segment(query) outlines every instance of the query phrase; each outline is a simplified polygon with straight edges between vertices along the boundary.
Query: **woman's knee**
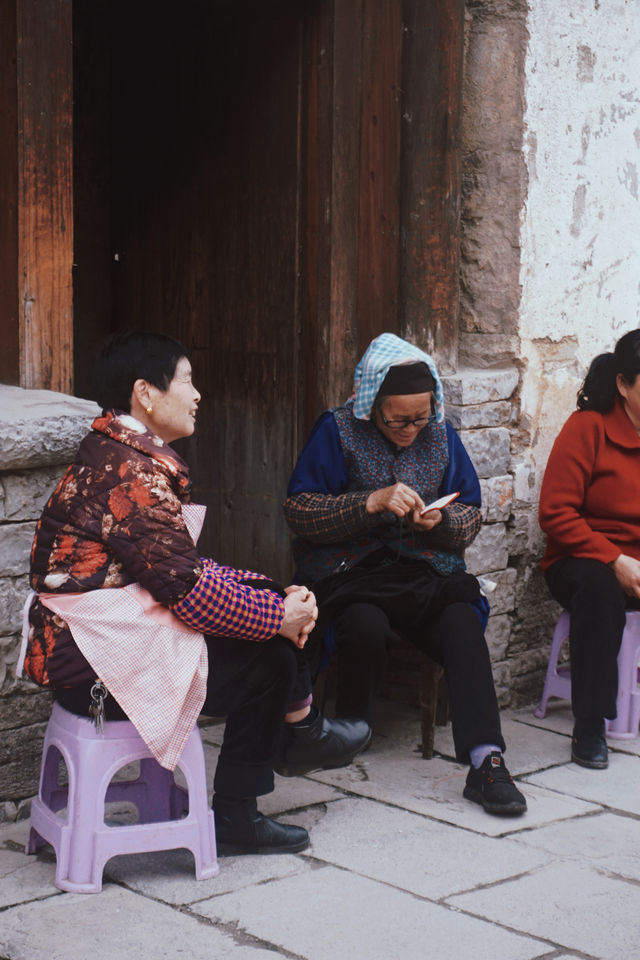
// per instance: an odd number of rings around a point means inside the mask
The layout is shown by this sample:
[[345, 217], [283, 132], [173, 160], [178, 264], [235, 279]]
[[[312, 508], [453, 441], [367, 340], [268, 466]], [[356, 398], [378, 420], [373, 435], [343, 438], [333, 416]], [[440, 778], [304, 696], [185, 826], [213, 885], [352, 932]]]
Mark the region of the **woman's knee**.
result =
[[270, 680], [286, 686], [293, 685], [298, 669], [298, 664], [296, 651], [290, 641], [280, 636], [276, 636], [263, 643], [264, 648], [255, 662], [255, 670], [265, 681]]
[[486, 650], [486, 644], [480, 619], [474, 608], [465, 601], [447, 605], [433, 622], [427, 632], [426, 650], [432, 649], [436, 654], [439, 650], [444, 661], [450, 656], [468, 657], [482, 653]]
[[622, 611], [625, 607], [625, 594], [612, 568], [603, 562], [590, 558], [568, 558], [558, 562], [546, 572], [547, 582], [554, 597], [568, 609], [601, 610], [604, 606]]
[[384, 656], [390, 639], [391, 629], [387, 616], [381, 609], [373, 604], [365, 603], [356, 603], [349, 606], [343, 610], [336, 620], [336, 645], [338, 650], [347, 648], [351, 651], [358, 651], [370, 657], [375, 655]]

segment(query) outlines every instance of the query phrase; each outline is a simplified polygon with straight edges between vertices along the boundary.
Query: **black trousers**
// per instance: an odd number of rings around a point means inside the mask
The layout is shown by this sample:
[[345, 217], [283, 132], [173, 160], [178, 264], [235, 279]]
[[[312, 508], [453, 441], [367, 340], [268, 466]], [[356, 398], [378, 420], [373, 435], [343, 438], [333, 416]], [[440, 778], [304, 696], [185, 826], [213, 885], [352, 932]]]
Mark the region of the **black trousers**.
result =
[[473, 608], [466, 602], [452, 603], [426, 621], [409, 623], [388, 615], [378, 604], [358, 602], [345, 606], [334, 620], [337, 679], [336, 716], [359, 716], [371, 722], [376, 690], [386, 667], [388, 649], [394, 635], [399, 632], [417, 647], [443, 666], [448, 685], [453, 734], [457, 758], [462, 762], [469, 762], [469, 752], [472, 747], [485, 743], [494, 744], [505, 750], [488, 649], [479, 619]]
[[572, 686], [572, 709], [577, 720], [595, 717], [612, 719], [616, 718], [616, 701], [618, 685], [617, 658], [625, 625], [626, 609], [639, 609], [639, 603], [624, 593], [611, 567], [595, 559], [570, 557], [558, 561], [546, 570], [545, 575], [551, 594], [571, 615], [569, 636]]
[[[305, 660], [291, 642], [278, 635], [265, 642], [260, 643], [232, 638], [206, 637], [209, 659], [207, 694], [202, 713], [207, 715], [226, 718], [224, 737], [214, 779], [214, 790], [223, 795], [237, 798], [263, 795], [273, 790], [274, 778], [272, 765], [282, 733], [284, 716], [296, 694], [311, 689]], [[56, 698], [64, 708], [84, 716], [88, 713], [91, 682], [82, 685], [56, 690]], [[118, 703], [110, 696], [105, 701], [106, 719], [127, 719]]]

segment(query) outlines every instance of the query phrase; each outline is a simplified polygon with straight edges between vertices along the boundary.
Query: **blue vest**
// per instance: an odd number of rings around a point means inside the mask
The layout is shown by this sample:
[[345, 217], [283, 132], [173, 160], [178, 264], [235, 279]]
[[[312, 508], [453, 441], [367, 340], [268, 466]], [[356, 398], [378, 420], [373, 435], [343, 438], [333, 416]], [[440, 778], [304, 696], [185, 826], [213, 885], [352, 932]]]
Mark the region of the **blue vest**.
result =
[[[348, 477], [346, 492], [374, 491], [401, 482], [418, 492], [426, 504], [437, 498], [449, 459], [446, 425], [431, 421], [422, 429], [409, 447], [395, 447], [386, 440], [373, 421], [357, 420], [353, 414], [353, 400], [332, 411], [338, 430]], [[350, 565], [383, 546], [387, 547], [392, 555], [424, 559], [443, 574], [466, 569], [462, 557], [458, 554], [428, 545], [428, 536], [415, 530], [405, 521], [390, 513], [380, 514], [380, 522], [353, 540], [329, 544], [312, 543], [301, 538], [295, 540], [293, 546], [297, 568], [306, 581], [313, 581], [332, 572], [343, 562]]]

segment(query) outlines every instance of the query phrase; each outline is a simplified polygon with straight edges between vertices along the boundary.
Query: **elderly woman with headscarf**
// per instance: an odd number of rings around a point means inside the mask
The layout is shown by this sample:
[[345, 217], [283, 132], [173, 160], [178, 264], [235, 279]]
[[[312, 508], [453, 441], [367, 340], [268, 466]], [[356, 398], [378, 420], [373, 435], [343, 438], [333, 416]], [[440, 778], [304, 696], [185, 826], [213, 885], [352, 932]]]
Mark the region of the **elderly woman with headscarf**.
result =
[[[483, 634], [489, 608], [476, 579], [465, 572], [464, 551], [480, 529], [480, 488], [476, 472], [458, 435], [445, 420], [442, 385], [433, 359], [420, 349], [388, 332], [372, 341], [355, 371], [355, 395], [345, 404], [320, 415], [293, 471], [284, 507], [287, 521], [295, 536], [293, 547], [299, 581], [313, 586], [321, 612], [311, 656], [315, 666], [333, 652], [338, 671], [336, 713], [371, 720], [376, 688], [385, 667], [390, 639], [398, 632], [443, 666], [448, 685], [456, 758], [471, 765], [463, 794], [492, 814], [523, 814], [527, 804], [503, 763], [504, 744], [488, 649]], [[447, 506], [439, 501], [452, 493], [458, 495]]]

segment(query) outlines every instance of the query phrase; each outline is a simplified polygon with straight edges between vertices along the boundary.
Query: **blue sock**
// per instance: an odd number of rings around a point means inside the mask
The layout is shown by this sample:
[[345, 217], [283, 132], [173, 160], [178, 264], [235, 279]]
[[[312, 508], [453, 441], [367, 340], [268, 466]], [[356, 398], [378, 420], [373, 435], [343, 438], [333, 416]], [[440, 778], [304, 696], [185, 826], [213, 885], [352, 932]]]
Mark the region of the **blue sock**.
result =
[[502, 754], [501, 748], [494, 744], [480, 744], [470, 749], [470, 757], [473, 767], [477, 769], [481, 766], [484, 760], [490, 753], [495, 752]]

